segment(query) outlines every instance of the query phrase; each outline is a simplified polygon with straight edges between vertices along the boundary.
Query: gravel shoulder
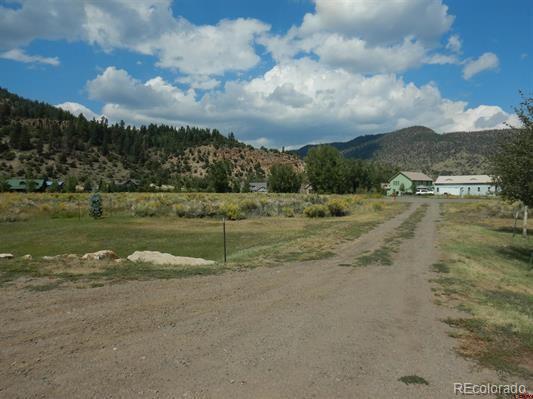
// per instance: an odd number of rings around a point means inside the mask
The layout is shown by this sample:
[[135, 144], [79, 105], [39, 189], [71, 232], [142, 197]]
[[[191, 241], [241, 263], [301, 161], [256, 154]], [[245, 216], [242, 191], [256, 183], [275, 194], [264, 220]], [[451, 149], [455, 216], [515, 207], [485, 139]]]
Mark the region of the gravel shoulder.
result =
[[[438, 204], [433, 202], [417, 227], [415, 237], [402, 242], [391, 266], [342, 267], [338, 264], [352, 261], [362, 252], [379, 248], [386, 236], [411, 215], [418, 206], [417, 201], [405, 212], [357, 239], [338, 248], [337, 256], [327, 259], [211, 276], [163, 281], [132, 282], [89, 289], [64, 288], [45, 292], [31, 292], [10, 287], [2, 288], [0, 306], [0, 397], [97, 398], [109, 397], [188, 398], [306, 398], [313, 397], [370, 398], [374, 397], [405, 398], [426, 397], [453, 398], [453, 382], [496, 382], [498, 377], [488, 370], [479, 370], [454, 352], [455, 341], [447, 335], [448, 327], [440, 321], [448, 311], [433, 304], [430, 266], [438, 257], [436, 224], [439, 216]], [[397, 379], [407, 375], [418, 375], [427, 380], [429, 385], [406, 385]]]

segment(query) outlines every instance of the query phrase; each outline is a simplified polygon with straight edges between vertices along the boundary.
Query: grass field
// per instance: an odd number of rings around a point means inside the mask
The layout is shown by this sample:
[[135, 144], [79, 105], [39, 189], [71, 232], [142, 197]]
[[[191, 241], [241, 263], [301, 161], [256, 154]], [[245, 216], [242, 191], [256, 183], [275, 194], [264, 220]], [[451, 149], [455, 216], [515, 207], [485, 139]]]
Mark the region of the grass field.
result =
[[520, 235], [512, 236], [512, 220], [509, 213], [501, 203], [489, 202], [481, 203], [467, 203], [442, 204], [444, 220], [440, 227], [440, 233], [443, 240], [442, 248], [444, 255], [442, 261], [432, 266], [434, 271], [440, 275], [434, 280], [437, 284], [435, 291], [437, 303], [446, 304], [468, 313], [469, 317], [447, 319], [447, 323], [458, 329], [454, 333], [460, 340], [460, 353], [475, 359], [481, 364], [492, 367], [502, 372], [533, 378], [533, 268], [530, 261], [533, 250], [533, 239], [524, 239]]
[[[213, 268], [198, 268], [199, 275], [222, 270], [223, 250], [222, 221], [219, 216], [196, 218], [179, 217], [174, 214], [149, 217], [136, 215], [119, 207], [102, 219], [94, 220], [88, 217], [67, 214], [62, 217], [48, 211], [53, 206], [46, 202], [46, 198], [33, 193], [32, 197], [22, 197], [23, 201], [31, 201], [43, 211], [30, 213], [32, 217], [12, 222], [0, 222], [0, 252], [13, 253], [18, 259], [0, 262], [4, 283], [24, 275], [36, 277], [59, 277], [78, 280], [84, 275], [92, 280], [104, 279], [151, 278], [170, 278], [172, 274], [167, 274], [147, 265], [140, 269], [128, 262], [124, 265], [102, 263], [96, 264], [69, 261], [53, 262], [40, 260], [41, 256], [52, 256], [62, 254], [81, 254], [109, 248], [123, 258], [137, 250], [151, 250], [171, 253], [175, 255], [206, 258], [220, 263]], [[318, 259], [332, 255], [335, 246], [348, 239], [352, 239], [405, 209], [406, 204], [368, 200], [360, 197], [350, 196], [342, 199], [349, 203], [350, 211], [348, 216], [319, 218], [247, 215], [248, 219], [226, 221], [228, 256], [228, 267], [252, 267], [290, 261]], [[293, 203], [295, 208], [303, 208], [309, 196], [266, 196], [248, 194], [241, 198], [235, 195], [211, 194], [206, 197], [210, 203], [216, 202], [223, 207], [225, 201], [250, 205], [251, 201], [264, 204], [262, 209], [283, 207], [279, 203]], [[163, 202], [179, 201], [187, 206], [186, 202], [179, 195], [169, 194], [169, 198], [160, 197]], [[192, 268], [178, 268], [175, 277], [194, 274]], [[19, 258], [26, 254], [33, 255], [34, 261], [24, 261]], [[8, 208], [26, 207], [12, 202]], [[139, 204], [146, 194], [137, 194], [142, 199], [135, 199]], [[115, 197], [112, 202], [119, 205], [121, 200]], [[51, 196], [49, 201], [56, 202], [57, 196]], [[127, 198], [135, 198], [135, 194], [127, 194]], [[59, 202], [58, 207], [67, 207]]]

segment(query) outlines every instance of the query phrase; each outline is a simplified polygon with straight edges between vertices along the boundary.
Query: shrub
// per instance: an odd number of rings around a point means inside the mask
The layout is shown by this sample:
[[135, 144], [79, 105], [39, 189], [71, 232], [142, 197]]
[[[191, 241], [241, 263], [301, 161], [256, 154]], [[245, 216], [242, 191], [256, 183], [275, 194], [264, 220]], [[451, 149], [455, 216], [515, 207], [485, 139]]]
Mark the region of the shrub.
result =
[[159, 204], [158, 202], [154, 201], [145, 201], [147, 202], [142, 202], [135, 205], [134, 204], [133, 211], [134, 215], [136, 216], [147, 217], [145, 216], [151, 217], [156, 216], [158, 212]]
[[295, 216], [295, 214], [294, 209], [290, 207], [283, 207], [282, 210], [283, 216], [291, 218]]
[[327, 202], [327, 206], [331, 215], [334, 216], [344, 216], [348, 214], [349, 212], [349, 206], [346, 200], [345, 200], [338, 198], [332, 198]]
[[174, 204], [173, 208], [176, 215], [176, 216], [181, 217], [185, 217], [187, 213], [187, 211], [186, 207], [182, 204]]
[[313, 217], [311, 218], [318, 217], [323, 217], [327, 216], [328, 212], [328, 207], [324, 205], [317, 204], [315, 205], [311, 205], [305, 208], [304, 210], [304, 214], [308, 217]]
[[383, 204], [379, 202], [376, 202], [372, 204], [372, 209], [377, 212], [383, 210]]
[[233, 203], [225, 203], [220, 207], [221, 214], [230, 220], [235, 220], [242, 219], [244, 218], [238, 205]]

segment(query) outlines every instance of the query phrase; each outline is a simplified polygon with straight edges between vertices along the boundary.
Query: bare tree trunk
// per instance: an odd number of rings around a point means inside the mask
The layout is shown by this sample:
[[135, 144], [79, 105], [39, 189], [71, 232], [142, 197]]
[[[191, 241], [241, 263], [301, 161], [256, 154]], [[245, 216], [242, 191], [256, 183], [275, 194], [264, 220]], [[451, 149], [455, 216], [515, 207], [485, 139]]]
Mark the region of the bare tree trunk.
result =
[[527, 230], [528, 212], [528, 207], [526, 204], [524, 207], [523, 228], [522, 234], [524, 238], [527, 238]]

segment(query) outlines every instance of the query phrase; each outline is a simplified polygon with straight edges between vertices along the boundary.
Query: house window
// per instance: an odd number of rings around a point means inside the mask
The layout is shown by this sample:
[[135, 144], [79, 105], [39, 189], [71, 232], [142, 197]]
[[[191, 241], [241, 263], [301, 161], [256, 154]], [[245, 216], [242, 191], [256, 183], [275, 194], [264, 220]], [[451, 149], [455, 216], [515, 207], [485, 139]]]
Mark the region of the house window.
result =
[[479, 192], [481, 191], [479, 185], [477, 188], [478, 193]]
[[439, 188], [435, 189], [438, 191], [436, 192], [439, 192]]

